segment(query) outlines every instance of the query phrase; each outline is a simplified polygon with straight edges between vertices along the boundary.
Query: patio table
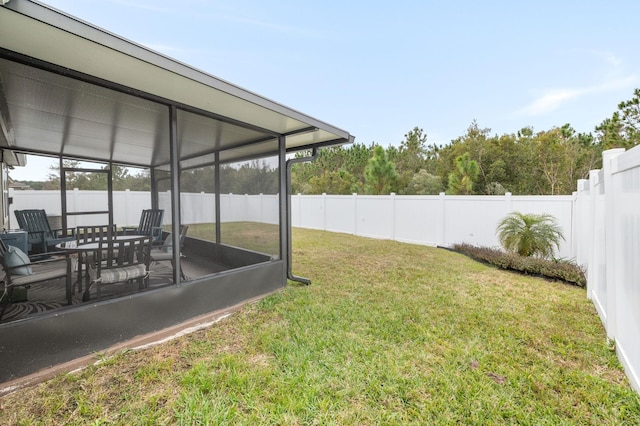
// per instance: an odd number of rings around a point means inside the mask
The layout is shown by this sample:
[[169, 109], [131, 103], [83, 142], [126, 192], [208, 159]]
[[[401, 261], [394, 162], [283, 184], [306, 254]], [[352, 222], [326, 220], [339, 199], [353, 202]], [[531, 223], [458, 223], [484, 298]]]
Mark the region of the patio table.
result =
[[[99, 247], [100, 240], [92, 240], [78, 244], [76, 240], [63, 242], [56, 245], [56, 249], [67, 252], [77, 254], [77, 267], [78, 277], [76, 281], [79, 293], [82, 293], [82, 282], [83, 264], [82, 256], [87, 256], [89, 252], [95, 252]], [[111, 240], [118, 242], [131, 240], [143, 237], [146, 235], [116, 235], [111, 237]], [[90, 278], [87, 273], [86, 279]], [[84, 262], [86, 265], [89, 262]]]

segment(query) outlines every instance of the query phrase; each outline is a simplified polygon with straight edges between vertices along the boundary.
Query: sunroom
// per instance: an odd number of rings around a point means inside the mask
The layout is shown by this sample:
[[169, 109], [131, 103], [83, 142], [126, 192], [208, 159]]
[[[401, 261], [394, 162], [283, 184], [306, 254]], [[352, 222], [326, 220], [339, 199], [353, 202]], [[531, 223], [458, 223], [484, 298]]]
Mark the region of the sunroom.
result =
[[[347, 132], [221, 80], [44, 5], [28, 0], [13, 0], [0, 7], [0, 148], [4, 153], [3, 167], [19, 165], [14, 159], [29, 155], [51, 156], [59, 165], [60, 178], [59, 201], [60, 224], [64, 229], [88, 224], [131, 225], [145, 207], [163, 211], [162, 237], [177, 248], [153, 285], [141, 290], [75, 302], [62, 307], [0, 324], [1, 383], [98, 351], [140, 335], [161, 330], [187, 320], [273, 292], [285, 286], [291, 274], [289, 215], [287, 173], [291, 162], [305, 160], [304, 154], [293, 160], [293, 154], [354, 141]], [[134, 170], [149, 177], [149, 191], [142, 201], [131, 195], [121, 196], [113, 188], [114, 173], [121, 169]], [[101, 175], [104, 187], [80, 204], [69, 177]], [[244, 194], [230, 193], [242, 170], [256, 183]], [[5, 189], [2, 220], [4, 229], [16, 227]], [[179, 231], [189, 226], [182, 244]], [[6, 190], [6, 169], [2, 174]]]

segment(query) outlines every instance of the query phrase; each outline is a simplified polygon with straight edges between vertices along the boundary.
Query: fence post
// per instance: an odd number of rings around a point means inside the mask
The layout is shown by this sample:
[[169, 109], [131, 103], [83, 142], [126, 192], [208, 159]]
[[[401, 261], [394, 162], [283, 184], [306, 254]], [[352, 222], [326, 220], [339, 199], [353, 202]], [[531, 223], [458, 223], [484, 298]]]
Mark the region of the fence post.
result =
[[575, 254], [576, 263], [584, 267], [586, 263], [584, 258], [583, 245], [584, 237], [583, 233], [585, 230], [585, 197], [584, 190], [588, 183], [586, 179], [577, 179], [577, 191], [574, 193], [575, 197], [572, 206], [573, 236], [572, 249]]
[[445, 246], [445, 228], [446, 224], [445, 211], [445, 193], [440, 191], [439, 195], [439, 199], [440, 219], [440, 223], [437, 241], [436, 240], [436, 245], [441, 246]]
[[322, 193], [322, 200], [323, 226], [322, 230], [326, 231], [326, 217], [327, 213], [326, 208], [326, 193]]
[[607, 294], [606, 298], [607, 322], [606, 326], [607, 332], [610, 338], [614, 338], [617, 334], [617, 313], [616, 308], [618, 305], [616, 298], [616, 289], [619, 280], [616, 279], [619, 272], [616, 269], [616, 247], [618, 242], [616, 240], [615, 226], [616, 196], [613, 185], [612, 164], [613, 159], [625, 151], [623, 148], [607, 150], [603, 152], [603, 175], [605, 192], [604, 196], [605, 200], [605, 212], [604, 216], [605, 222], [605, 252], [606, 290]]
[[[79, 211], [78, 205], [81, 201], [80, 200], [80, 192], [78, 188], [74, 188], [72, 192], [71, 193], [71, 198], [72, 200], [70, 204], [72, 206], [70, 210], [68, 207], [67, 211], [70, 211], [75, 212]], [[76, 221], [76, 226], [85, 224], [83, 220], [82, 216], [76, 216], [79, 220]], [[60, 208], [62, 207], [61, 205]]]
[[512, 211], [512, 193], [510, 192], [506, 192], [504, 195], [506, 211], [506, 213], [504, 216], [511, 213]]
[[589, 214], [591, 219], [589, 224], [590, 224], [588, 248], [589, 248], [588, 256], [587, 283], [587, 297], [592, 300], [593, 296], [593, 288], [597, 281], [597, 271], [598, 267], [596, 254], [597, 248], [596, 244], [597, 240], [597, 233], [598, 225], [596, 222], [596, 214], [598, 198], [596, 192], [596, 183], [598, 180], [599, 170], [591, 170], [589, 173], [589, 183], [590, 199]]
[[357, 206], [358, 198], [357, 200], [358, 195], [357, 193], [353, 193], [352, 195], [353, 199], [353, 210], [354, 224], [353, 235], [358, 235], [358, 211]]
[[[124, 226], [132, 226], [135, 224], [134, 223], [130, 221], [130, 217], [133, 213], [130, 208], [130, 200], [131, 194], [130, 189], [125, 189], [124, 196], [124, 215], [125, 217], [123, 218]], [[118, 219], [114, 219], [114, 223], [118, 223]]]
[[392, 217], [391, 240], [395, 240], [396, 218], [396, 195], [393, 191], [390, 194], [391, 209]]
[[296, 197], [297, 201], [297, 207], [298, 205], [295, 223], [293, 226], [301, 227], [301, 218], [302, 200], [301, 193], [297, 193]]
[[[210, 212], [206, 209], [205, 208], [207, 201], [207, 197], [204, 191], [200, 191], [198, 198], [199, 204], [199, 212], [197, 216], [198, 223], [205, 223], [209, 222], [204, 218], [204, 216], [209, 214]], [[214, 220], [211, 220], [210, 223], [214, 223]], [[185, 222], [183, 218], [183, 222], [187, 223], [191, 223], [189, 222]], [[215, 211], [215, 207], [214, 210], [212, 211]], [[183, 214], [185, 213], [180, 213]]]

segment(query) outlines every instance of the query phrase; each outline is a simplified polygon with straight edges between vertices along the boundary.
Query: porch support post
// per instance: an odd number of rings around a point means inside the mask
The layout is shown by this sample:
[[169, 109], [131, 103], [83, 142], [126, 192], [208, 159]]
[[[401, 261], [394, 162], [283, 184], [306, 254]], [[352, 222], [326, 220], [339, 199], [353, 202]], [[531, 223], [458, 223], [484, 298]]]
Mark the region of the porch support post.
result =
[[216, 151], [215, 154], [214, 185], [215, 197], [215, 237], [217, 245], [221, 244], [221, 209], [220, 202], [221, 198], [220, 191], [221, 186], [220, 181], [220, 155], [219, 151]]
[[151, 208], [154, 209], [158, 209], [159, 207], [158, 194], [158, 187], [156, 178], [155, 167], [150, 167], [150, 176], [151, 204]]
[[[114, 223], [114, 218], [113, 187], [113, 164], [110, 160], [107, 175], [107, 181], [108, 203], [108, 223], [111, 227]], [[65, 228], [66, 230], [66, 225]]]
[[66, 176], [64, 170], [64, 166], [63, 157], [59, 155], [59, 174], [60, 186], [61, 194], [60, 192], [61, 200], [62, 228], [66, 230], [68, 228], [67, 215], [67, 200], [66, 193], [67, 195], [66, 180]]
[[292, 269], [292, 234], [291, 211], [291, 167], [296, 163], [314, 161], [318, 155], [318, 148], [313, 146], [311, 156], [294, 158], [287, 160], [285, 158], [285, 195], [286, 201], [284, 205], [285, 207], [285, 212], [284, 216], [286, 221], [286, 252], [287, 278], [294, 281], [307, 285], [311, 284], [311, 280], [307, 278], [299, 276], [293, 274]]
[[[280, 259], [284, 261], [287, 266], [290, 261], [289, 256], [290, 252], [289, 241], [290, 243], [289, 231], [289, 219], [288, 215], [289, 207], [289, 191], [287, 183], [286, 143], [286, 137], [281, 134], [278, 138], [278, 145], [279, 153], [278, 157], [279, 167], [279, 220], [280, 224], [279, 228], [280, 232]], [[286, 267], [285, 269], [283, 281], [286, 284], [287, 276]]]
[[175, 105], [170, 105], [169, 110], [170, 150], [171, 199], [173, 254], [173, 280], [175, 284], [179, 286], [181, 281], [180, 270], [181, 272], [180, 257], [180, 237], [179, 233], [180, 229], [180, 187], [179, 183], [180, 175], [180, 169], [178, 148], [177, 125], [177, 109]]

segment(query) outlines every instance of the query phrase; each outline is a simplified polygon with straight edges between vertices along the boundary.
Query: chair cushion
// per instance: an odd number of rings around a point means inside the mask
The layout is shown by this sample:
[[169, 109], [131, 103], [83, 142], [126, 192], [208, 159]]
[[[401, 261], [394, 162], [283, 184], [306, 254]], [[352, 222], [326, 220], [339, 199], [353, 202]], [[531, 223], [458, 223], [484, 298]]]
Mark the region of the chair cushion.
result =
[[27, 254], [18, 248], [14, 246], [9, 245], [5, 253], [5, 263], [7, 267], [11, 268], [16, 267], [15, 269], [11, 269], [10, 273], [16, 275], [29, 275], [33, 274], [32, 268], [29, 266], [17, 267], [24, 265], [29, 265], [31, 262]]
[[150, 252], [150, 259], [153, 261], [173, 260], [173, 252], [170, 247], [168, 252], [167, 250], [163, 248], [158, 248], [160, 249], [152, 249]]
[[138, 264], [136, 265], [126, 266], [108, 269], [102, 269], [101, 274], [100, 281], [103, 283], [114, 283], [119, 282], [126, 281], [146, 276], [147, 272], [145, 264]]
[[32, 264], [33, 274], [29, 275], [14, 275], [12, 278], [12, 285], [24, 285], [60, 278], [67, 277], [67, 263], [65, 259], [60, 261], [47, 261], [39, 263], [37, 262]]

